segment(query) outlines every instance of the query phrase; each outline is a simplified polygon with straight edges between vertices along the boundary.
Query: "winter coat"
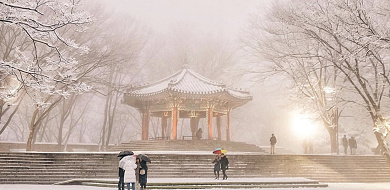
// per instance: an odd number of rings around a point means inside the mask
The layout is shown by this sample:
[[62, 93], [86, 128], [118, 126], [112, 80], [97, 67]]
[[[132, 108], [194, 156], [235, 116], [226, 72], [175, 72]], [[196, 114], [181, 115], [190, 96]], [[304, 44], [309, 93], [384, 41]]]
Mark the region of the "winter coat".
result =
[[[145, 184], [147, 183], [147, 179], [148, 167], [146, 161], [144, 161], [142, 160], [140, 164], [141, 168], [140, 166], [139, 177], [139, 183], [141, 184]], [[145, 174], [143, 175], [141, 175], [141, 170], [145, 170]]]
[[349, 140], [349, 144], [350, 148], [357, 148], [357, 144], [356, 139], [351, 137]]
[[277, 140], [275, 136], [272, 136], [270, 139], [270, 143], [271, 145], [275, 145], [277, 142]]
[[344, 147], [348, 147], [348, 141], [346, 137], [344, 137], [343, 136], [342, 141]]
[[215, 158], [213, 162], [211, 163], [214, 163], [214, 171], [220, 171], [221, 169], [221, 164], [220, 159]]
[[124, 183], [135, 183], [136, 181], [136, 175], [135, 170], [137, 167], [136, 162], [135, 164], [135, 157], [133, 157], [134, 159], [130, 159], [126, 160], [125, 164], [124, 165], [125, 174], [124, 175]]
[[138, 163], [136, 160], [136, 165], [137, 167], [135, 171], [136, 173], [136, 181], [139, 182], [139, 174], [141, 165], [140, 164], [140, 160]]
[[220, 163], [221, 161], [221, 166], [222, 170], [224, 170], [228, 169], [229, 162], [227, 157], [226, 156], [222, 156], [224, 157], [221, 157]]

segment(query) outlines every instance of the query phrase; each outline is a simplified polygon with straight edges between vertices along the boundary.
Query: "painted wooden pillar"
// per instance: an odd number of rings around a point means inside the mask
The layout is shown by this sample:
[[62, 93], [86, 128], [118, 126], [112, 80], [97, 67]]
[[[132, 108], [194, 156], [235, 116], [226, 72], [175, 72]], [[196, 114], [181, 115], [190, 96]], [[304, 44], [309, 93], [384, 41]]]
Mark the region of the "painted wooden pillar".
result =
[[142, 114], [142, 135], [141, 139], [144, 140], [148, 140], [149, 130], [149, 116], [150, 118], [149, 110], [147, 109], [145, 109]]
[[208, 110], [208, 139], [211, 140], [213, 139], [213, 112], [212, 107], [209, 107]]
[[165, 139], [166, 138], [166, 134], [165, 133], [167, 128], [168, 118], [167, 116], [163, 115], [161, 119], [161, 135], [162, 139]]
[[221, 117], [219, 114], [216, 119], [218, 120], [216, 120], [217, 126], [218, 140], [221, 140]]
[[172, 114], [172, 140], [177, 140], [177, 132], [178, 116], [178, 107], [173, 107]]
[[226, 116], [227, 117], [226, 124], [226, 141], [230, 141], [230, 110], [228, 110]]

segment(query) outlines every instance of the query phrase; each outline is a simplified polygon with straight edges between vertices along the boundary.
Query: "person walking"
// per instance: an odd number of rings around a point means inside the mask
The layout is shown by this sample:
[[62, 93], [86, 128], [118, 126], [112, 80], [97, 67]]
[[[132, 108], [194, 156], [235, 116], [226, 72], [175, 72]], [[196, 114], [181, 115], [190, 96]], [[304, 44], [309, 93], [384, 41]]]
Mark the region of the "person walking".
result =
[[[124, 178], [125, 170], [123, 168], [119, 167], [119, 175], [118, 173], [119, 179], [118, 186], [118, 190], [124, 190]], [[121, 160], [124, 158], [122, 157], [119, 159]]]
[[203, 132], [201, 128], [199, 128], [196, 133], [196, 136], [197, 140], [201, 140], [202, 138], [202, 136]]
[[135, 169], [136, 179], [136, 185], [138, 190], [140, 186], [139, 181], [139, 174], [141, 166], [140, 162], [141, 164], [141, 162], [140, 158], [136, 157], [136, 164], [137, 168]]
[[219, 179], [219, 173], [221, 169], [221, 161], [220, 163], [221, 158], [220, 155], [216, 155], [216, 156], [212, 163], [214, 163], [214, 171], [215, 179]]
[[344, 148], [344, 152], [346, 156], [347, 155], [348, 143], [348, 141], [346, 135], [344, 135], [344, 137], [342, 139], [342, 144]]
[[126, 161], [124, 165], [125, 174], [124, 175], [124, 183], [127, 184], [127, 190], [130, 190], [130, 182], [131, 184], [132, 190], [135, 190], [136, 180], [136, 173], [135, 171], [137, 168], [135, 156], [134, 155], [129, 157], [131, 157], [131, 159], [126, 159]]
[[356, 153], [357, 145], [356, 139], [352, 136], [349, 140], [349, 143], [351, 155], [354, 155]]
[[221, 155], [220, 164], [221, 162], [221, 167], [223, 174], [223, 180], [227, 179], [228, 177], [226, 173], [226, 169], [227, 171], [229, 167], [228, 168], [229, 163], [228, 159], [224, 154], [223, 152]]
[[117, 157], [119, 157], [119, 165], [118, 169], [119, 169], [118, 175], [119, 179], [118, 186], [118, 190], [124, 190], [124, 175], [125, 173], [124, 166], [126, 162], [126, 160], [130, 158], [129, 156], [133, 155], [134, 153], [131, 151], [121, 151], [118, 155]]
[[139, 176], [139, 181], [141, 188], [142, 189], [146, 189], [147, 179], [147, 173], [148, 169], [147, 162], [141, 159], [140, 165]]
[[271, 149], [271, 154], [275, 154], [275, 145], [277, 142], [276, 136], [273, 134], [272, 134], [270, 139]]

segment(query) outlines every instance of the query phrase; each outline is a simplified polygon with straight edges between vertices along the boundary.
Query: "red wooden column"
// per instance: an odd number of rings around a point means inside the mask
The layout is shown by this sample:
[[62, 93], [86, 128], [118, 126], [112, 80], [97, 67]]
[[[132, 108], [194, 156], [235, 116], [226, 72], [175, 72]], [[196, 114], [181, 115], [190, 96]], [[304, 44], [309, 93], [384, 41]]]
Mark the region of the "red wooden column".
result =
[[150, 118], [149, 110], [147, 109], [145, 109], [142, 114], [142, 135], [141, 139], [144, 140], [148, 140], [149, 128], [149, 116]]
[[173, 107], [172, 114], [172, 140], [177, 140], [177, 131], [178, 115], [178, 107]]
[[230, 110], [228, 110], [226, 115], [227, 119], [226, 124], [226, 141], [230, 141]]
[[211, 140], [212, 140], [213, 136], [213, 112], [212, 107], [209, 107], [208, 110], [208, 139]]
[[218, 136], [218, 140], [221, 140], [221, 117], [219, 114], [216, 119], [218, 120], [216, 120], [217, 124], [217, 128]]

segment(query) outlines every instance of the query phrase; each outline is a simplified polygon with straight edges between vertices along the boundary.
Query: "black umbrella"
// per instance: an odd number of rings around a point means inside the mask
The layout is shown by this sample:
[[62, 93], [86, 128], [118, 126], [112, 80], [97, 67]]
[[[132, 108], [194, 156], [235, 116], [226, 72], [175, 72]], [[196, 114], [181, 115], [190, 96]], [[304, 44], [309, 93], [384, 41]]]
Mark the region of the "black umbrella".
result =
[[138, 158], [147, 162], [151, 163], [151, 159], [146, 155], [142, 154], [138, 154], [140, 155], [137, 155], [137, 159]]
[[116, 156], [119, 157], [123, 157], [131, 155], [133, 155], [135, 154], [131, 151], [129, 151], [125, 150], [127, 151], [122, 151]]

